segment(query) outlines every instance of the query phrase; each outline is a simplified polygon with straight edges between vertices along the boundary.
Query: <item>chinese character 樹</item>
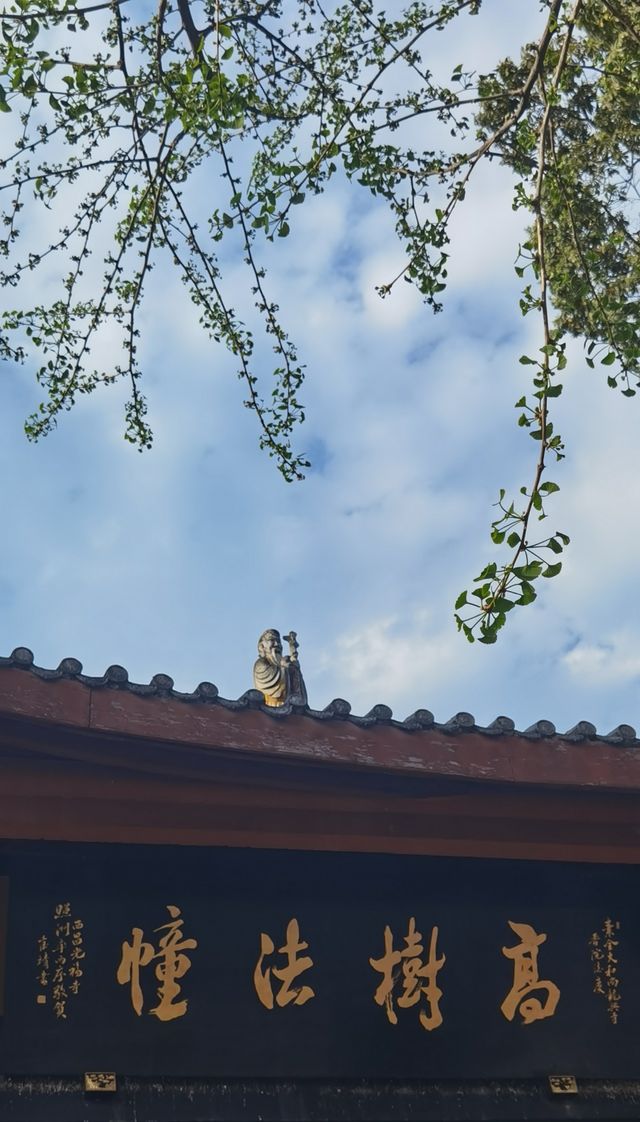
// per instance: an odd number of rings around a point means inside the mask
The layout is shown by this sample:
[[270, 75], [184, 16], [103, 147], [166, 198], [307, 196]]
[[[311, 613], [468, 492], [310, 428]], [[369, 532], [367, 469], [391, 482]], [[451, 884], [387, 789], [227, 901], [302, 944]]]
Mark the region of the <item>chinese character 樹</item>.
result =
[[402, 971], [402, 992], [397, 998], [398, 1008], [406, 1008], [417, 1004], [424, 995], [429, 1011], [421, 1009], [419, 1013], [420, 1025], [429, 1032], [443, 1024], [443, 1019], [439, 1004], [442, 993], [437, 984], [437, 975], [447, 958], [443, 955], [438, 959], [436, 950], [438, 933], [438, 927], [432, 927], [428, 956], [423, 963], [422, 935], [416, 929], [414, 916], [409, 920], [408, 933], [404, 938], [405, 947], [399, 950], [393, 950], [393, 935], [390, 927], [386, 925], [384, 933], [384, 955], [379, 959], [369, 958], [370, 965], [384, 975], [373, 997], [377, 1004], [385, 1006], [387, 1017], [391, 1024], [397, 1025], [397, 1014], [394, 1007], [394, 988]]

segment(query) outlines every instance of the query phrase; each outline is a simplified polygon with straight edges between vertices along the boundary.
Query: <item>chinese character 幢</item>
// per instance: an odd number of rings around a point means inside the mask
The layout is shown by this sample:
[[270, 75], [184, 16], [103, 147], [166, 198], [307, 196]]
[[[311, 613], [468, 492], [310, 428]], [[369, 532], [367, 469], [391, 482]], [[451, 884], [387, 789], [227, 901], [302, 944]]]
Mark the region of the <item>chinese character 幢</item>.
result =
[[293, 982], [304, 972], [313, 966], [313, 960], [308, 956], [298, 957], [300, 952], [308, 949], [309, 943], [300, 940], [299, 923], [294, 917], [287, 925], [285, 944], [279, 948], [278, 953], [286, 956], [286, 964], [279, 968], [264, 965], [265, 958], [275, 952], [275, 946], [270, 936], [263, 932], [260, 938], [260, 955], [254, 971], [253, 979], [255, 988], [260, 1001], [268, 1009], [274, 1009], [274, 998], [271, 974], [282, 983], [275, 997], [275, 1002], [280, 1008], [289, 1004], [302, 1005], [315, 996], [314, 990], [308, 985], [293, 986]]
[[409, 920], [408, 933], [404, 938], [406, 946], [400, 950], [393, 950], [393, 935], [390, 927], [386, 925], [384, 933], [384, 956], [379, 959], [369, 958], [372, 968], [384, 974], [374, 996], [375, 1003], [385, 1006], [387, 1017], [391, 1024], [397, 1024], [397, 1016], [394, 1006], [394, 989], [402, 968], [402, 993], [397, 998], [398, 1008], [406, 1008], [417, 1004], [424, 994], [429, 1010], [420, 1009], [419, 1020], [424, 1029], [431, 1031], [442, 1024], [443, 1019], [439, 1004], [442, 993], [437, 984], [437, 974], [446, 961], [444, 954], [438, 959], [436, 949], [438, 933], [438, 927], [432, 928], [427, 960], [423, 963], [422, 935], [416, 929], [414, 916]]
[[[511, 928], [522, 942], [512, 947], [502, 947], [502, 953], [514, 963], [514, 978], [512, 987], [501, 1006], [501, 1010], [506, 1019], [512, 1021], [518, 1009], [525, 1024], [552, 1016], [555, 1012], [561, 992], [554, 983], [546, 980], [540, 980], [537, 963], [539, 946], [547, 940], [546, 933], [538, 934], [532, 926], [508, 921]], [[547, 991], [544, 1003], [537, 997], [532, 996], [538, 991]]]
[[158, 1005], [148, 1011], [162, 1021], [168, 1021], [186, 1015], [188, 1000], [174, 1001], [181, 989], [178, 982], [191, 967], [191, 958], [184, 952], [198, 947], [197, 940], [184, 938], [181, 932], [184, 922], [181, 918], [181, 909], [173, 905], [166, 905], [171, 918], [169, 922], [155, 929], [156, 933], [165, 932], [158, 941], [158, 951], [151, 943], [143, 941], [143, 930], [134, 926], [130, 943], [123, 942], [121, 959], [117, 972], [117, 980], [121, 985], [130, 984], [132, 1005], [137, 1015], [141, 1015], [144, 1001], [140, 980], [140, 970], [156, 961], [155, 975], [160, 984], [157, 990]]

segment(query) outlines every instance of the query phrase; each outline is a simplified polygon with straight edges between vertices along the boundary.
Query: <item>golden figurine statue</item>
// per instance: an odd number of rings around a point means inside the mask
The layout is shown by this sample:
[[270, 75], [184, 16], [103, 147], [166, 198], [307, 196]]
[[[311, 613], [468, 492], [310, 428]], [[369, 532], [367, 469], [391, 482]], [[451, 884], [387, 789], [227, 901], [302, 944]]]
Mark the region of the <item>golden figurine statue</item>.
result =
[[279, 707], [290, 701], [299, 704], [306, 705], [307, 701], [306, 689], [298, 661], [298, 646], [296, 633], [292, 631], [284, 637], [289, 645], [289, 655], [283, 655], [282, 640], [279, 632], [275, 629], [267, 629], [262, 634], [258, 642], [258, 659], [254, 662], [253, 675], [254, 687], [263, 694], [266, 706]]

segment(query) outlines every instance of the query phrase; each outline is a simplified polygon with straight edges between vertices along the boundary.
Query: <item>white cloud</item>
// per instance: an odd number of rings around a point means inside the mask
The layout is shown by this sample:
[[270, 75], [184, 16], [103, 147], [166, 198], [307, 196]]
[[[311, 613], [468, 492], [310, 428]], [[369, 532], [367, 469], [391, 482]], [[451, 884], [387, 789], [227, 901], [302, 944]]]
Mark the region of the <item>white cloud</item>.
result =
[[[330, 653], [321, 658], [318, 670], [320, 676], [328, 674], [344, 684], [345, 696], [361, 711], [390, 697], [397, 698], [400, 705], [405, 705], [409, 697], [423, 698], [420, 708], [426, 706], [426, 697], [435, 695], [441, 685], [451, 678], [458, 662], [459, 648], [451, 629], [434, 634], [432, 613], [422, 608], [410, 617], [389, 616], [375, 619], [362, 626], [347, 630], [337, 637]], [[403, 717], [408, 713], [399, 710], [396, 716]]]
[[614, 684], [619, 686], [639, 681], [640, 677], [640, 652], [637, 633], [623, 632], [616, 632], [595, 643], [581, 641], [562, 658], [571, 675], [583, 685], [593, 685], [609, 687]]

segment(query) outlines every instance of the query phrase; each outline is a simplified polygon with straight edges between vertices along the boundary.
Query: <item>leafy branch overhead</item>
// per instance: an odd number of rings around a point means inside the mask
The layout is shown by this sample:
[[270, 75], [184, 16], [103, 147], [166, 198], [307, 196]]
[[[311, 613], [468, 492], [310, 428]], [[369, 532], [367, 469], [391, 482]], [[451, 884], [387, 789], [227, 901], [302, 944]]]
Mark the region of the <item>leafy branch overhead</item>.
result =
[[[407, 257], [402, 272], [379, 283], [382, 297], [402, 279], [417, 286], [427, 304], [438, 312], [446, 284], [450, 220], [482, 162], [499, 159], [514, 173], [514, 205], [529, 214], [529, 232], [517, 258], [521, 311], [539, 319], [539, 349], [520, 360], [532, 372], [531, 391], [517, 402], [519, 423], [536, 442], [531, 481], [512, 498], [501, 492], [491, 535], [501, 554], [456, 601], [457, 624], [471, 641], [494, 642], [512, 607], [535, 600], [537, 579], [558, 574], [567, 534], [535, 530], [559, 485], [547, 478], [548, 466], [564, 455], [551, 415], [552, 400], [560, 394], [569, 336], [582, 337], [589, 366], [602, 365], [609, 385], [632, 397], [640, 383], [638, 185], [640, 142], [640, 0], [543, 0], [539, 39], [482, 77], [459, 65], [444, 79], [429, 68], [443, 28], [482, 14], [482, 0], [419, 0], [385, 14], [369, 0], [322, 4], [314, 0], [153, 0], [12, 0], [0, 15], [0, 109], [15, 126], [15, 144], [2, 161], [4, 286], [17, 292], [34, 271], [44, 277], [52, 301], [3, 313], [0, 352], [6, 359], [35, 361], [44, 401], [26, 425], [33, 440], [49, 431], [80, 394], [123, 378], [130, 387], [124, 436], [142, 449], [151, 444], [137, 348], [148, 273], [163, 259], [175, 267], [189, 292], [205, 333], [232, 351], [265, 447], [287, 480], [301, 478], [307, 461], [293, 450], [294, 429], [304, 416], [300, 395], [305, 371], [268, 287], [260, 242], [288, 235], [304, 198], [324, 191], [339, 172], [388, 204]], [[255, 310], [247, 319], [229, 303], [219, 243], [230, 240], [240, 244]], [[276, 354], [269, 381], [259, 371], [253, 346], [256, 314]], [[203, 216], [198, 189], [205, 176], [216, 201]], [[95, 366], [93, 351], [114, 354], [114, 336], [121, 342], [111, 366]], [[44, 209], [52, 211], [46, 227], [38, 222]]]

